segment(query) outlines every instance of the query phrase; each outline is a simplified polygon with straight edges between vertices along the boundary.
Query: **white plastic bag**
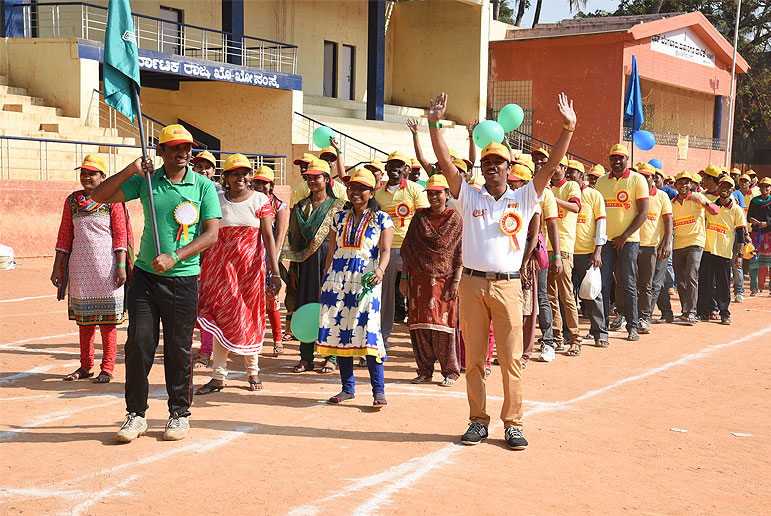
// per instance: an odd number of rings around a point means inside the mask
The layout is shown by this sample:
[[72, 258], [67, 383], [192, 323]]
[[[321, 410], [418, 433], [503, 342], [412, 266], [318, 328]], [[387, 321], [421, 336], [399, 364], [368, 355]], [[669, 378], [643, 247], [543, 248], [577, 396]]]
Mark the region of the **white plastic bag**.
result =
[[593, 300], [601, 293], [602, 287], [602, 282], [600, 270], [599, 268], [593, 266], [588, 269], [580, 286], [579, 293], [579, 298], [587, 300]]
[[10, 246], [0, 245], [0, 269], [15, 269], [16, 263], [14, 259], [14, 251]]

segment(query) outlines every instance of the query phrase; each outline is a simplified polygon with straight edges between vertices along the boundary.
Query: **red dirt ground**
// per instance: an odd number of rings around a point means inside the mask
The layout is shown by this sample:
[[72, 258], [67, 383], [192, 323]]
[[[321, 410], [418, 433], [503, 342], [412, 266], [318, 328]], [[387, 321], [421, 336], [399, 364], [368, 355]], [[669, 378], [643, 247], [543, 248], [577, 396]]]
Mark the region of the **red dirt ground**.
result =
[[[356, 369], [360, 385], [356, 400], [346, 406], [328, 406], [323, 400], [339, 391], [339, 377], [315, 372], [296, 375], [289, 370], [298, 357], [297, 343], [290, 343], [285, 354], [275, 359], [268, 345], [260, 360], [265, 391], [248, 392], [240, 359], [231, 364], [238, 373], [223, 392], [195, 398], [189, 438], [179, 442], [164, 442], [161, 436], [167, 413], [160, 348], [151, 377], [150, 434], [128, 445], [119, 445], [112, 439], [123, 418], [123, 360], [119, 357], [115, 381], [106, 385], [60, 380], [78, 365], [77, 327], [67, 319], [65, 302], [57, 302], [49, 280], [51, 260], [28, 259], [15, 270], [0, 272], [0, 514], [171, 514], [175, 513], [323, 515], [424, 514], [768, 514], [771, 497], [771, 384], [770, 375], [771, 300], [767, 292], [732, 307], [734, 324], [728, 327], [706, 322], [691, 328], [674, 325], [655, 326], [652, 333], [633, 345], [614, 333], [608, 350], [585, 346], [579, 358], [561, 355], [551, 364], [532, 362], [525, 371], [525, 434], [531, 444], [524, 453], [506, 449], [497, 415], [501, 401], [500, 375], [495, 366], [488, 384], [488, 407], [494, 418], [490, 439], [475, 448], [456, 444], [468, 421], [464, 379], [451, 388], [409, 384], [415, 370], [405, 326], [398, 325], [386, 375], [389, 406], [378, 412], [372, 409], [366, 369]], [[206, 383], [210, 370], [196, 370], [195, 386]], [[119, 356], [126, 328], [120, 329]]]

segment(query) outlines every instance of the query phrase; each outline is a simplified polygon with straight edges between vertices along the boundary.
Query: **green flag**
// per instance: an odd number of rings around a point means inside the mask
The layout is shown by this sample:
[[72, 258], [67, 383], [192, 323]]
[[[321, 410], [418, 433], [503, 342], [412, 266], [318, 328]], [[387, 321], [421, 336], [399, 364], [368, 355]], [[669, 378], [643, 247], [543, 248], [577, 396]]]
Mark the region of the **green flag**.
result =
[[133, 123], [138, 114], [138, 110], [134, 103], [133, 84], [137, 89], [138, 95], [140, 87], [140, 81], [137, 44], [132, 20], [129, 0], [109, 0], [108, 11], [108, 18], [106, 30], [103, 73], [104, 91], [105, 102], [128, 118]]

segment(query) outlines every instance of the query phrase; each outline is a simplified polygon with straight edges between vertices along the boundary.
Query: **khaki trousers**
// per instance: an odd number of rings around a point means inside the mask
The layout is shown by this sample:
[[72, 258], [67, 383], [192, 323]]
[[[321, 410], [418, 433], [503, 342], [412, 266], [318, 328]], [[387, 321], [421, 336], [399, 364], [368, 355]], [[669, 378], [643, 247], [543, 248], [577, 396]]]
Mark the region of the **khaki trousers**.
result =
[[573, 254], [566, 252], [560, 252], [563, 270], [558, 276], [554, 274], [550, 265], [547, 282], [547, 293], [553, 314], [553, 321], [552, 325], [555, 345], [559, 346], [563, 341], [562, 329], [563, 324], [560, 302], [564, 308], [565, 322], [569, 333], [568, 337], [571, 344], [575, 343], [580, 344], [582, 339], [579, 333], [579, 326], [578, 315], [572, 279], [573, 261]]
[[490, 418], [486, 411], [486, 382], [484, 370], [488, 352], [489, 327], [492, 322], [503, 385], [504, 400], [500, 415], [505, 427], [522, 427], [522, 379], [521, 358], [523, 351], [522, 306], [523, 299], [520, 280], [489, 280], [464, 274], [459, 287], [459, 304], [460, 323], [465, 349], [467, 395], [470, 408], [470, 420], [489, 426]]

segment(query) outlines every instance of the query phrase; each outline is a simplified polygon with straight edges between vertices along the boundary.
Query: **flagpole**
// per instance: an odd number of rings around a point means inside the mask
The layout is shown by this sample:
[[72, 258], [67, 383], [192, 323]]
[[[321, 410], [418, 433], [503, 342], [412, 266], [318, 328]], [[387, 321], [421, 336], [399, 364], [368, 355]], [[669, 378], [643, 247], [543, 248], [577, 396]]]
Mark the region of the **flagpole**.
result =
[[[139, 93], [135, 83], [131, 81], [132, 90], [134, 103], [136, 108], [142, 151], [142, 155], [143, 163], [147, 160], [148, 156], [147, 147], [147, 142], [145, 136]], [[156, 257], [160, 255], [161, 251], [157, 226], [156, 212], [155, 208], [150, 175], [146, 174], [145, 178], [152, 225], [154, 241], [156, 253]]]
[[731, 162], [733, 146], [733, 132], [735, 108], [736, 84], [736, 62], [739, 31], [739, 25], [741, 10], [741, 0], [738, 0], [734, 36], [732, 68], [731, 82], [730, 97], [728, 129], [726, 141], [726, 148], [724, 162], [724, 167], [729, 167]]

